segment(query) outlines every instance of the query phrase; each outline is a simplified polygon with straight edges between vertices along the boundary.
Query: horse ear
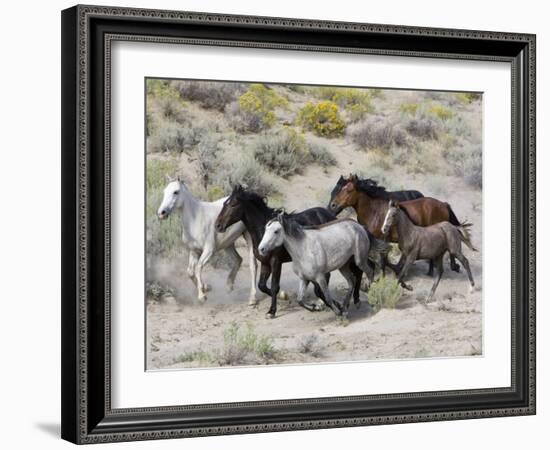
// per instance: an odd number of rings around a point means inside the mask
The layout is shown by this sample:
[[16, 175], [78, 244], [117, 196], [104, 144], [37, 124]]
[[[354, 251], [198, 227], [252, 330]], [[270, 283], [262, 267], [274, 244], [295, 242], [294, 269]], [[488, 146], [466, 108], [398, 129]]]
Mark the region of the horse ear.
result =
[[354, 184], [351, 180], [347, 182], [343, 188], [344, 191], [348, 192], [353, 190], [354, 188]]
[[179, 175], [176, 177], [176, 179], [180, 184], [182, 181], [182, 180]]
[[168, 174], [165, 174], [165, 176], [167, 183], [170, 183], [175, 180]]
[[356, 184], [358, 180], [358, 178], [356, 174], [352, 174], [351, 176], [350, 174], [350, 180], [354, 183], [352, 184]]

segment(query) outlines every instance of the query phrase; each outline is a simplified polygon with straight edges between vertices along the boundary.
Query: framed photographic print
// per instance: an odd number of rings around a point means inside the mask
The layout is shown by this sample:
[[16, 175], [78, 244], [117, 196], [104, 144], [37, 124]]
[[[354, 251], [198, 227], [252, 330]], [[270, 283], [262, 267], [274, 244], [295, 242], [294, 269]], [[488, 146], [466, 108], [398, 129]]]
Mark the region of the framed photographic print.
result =
[[62, 224], [62, 437], [75, 444], [535, 414], [535, 35], [89, 6], [76, 6], [62, 12]]

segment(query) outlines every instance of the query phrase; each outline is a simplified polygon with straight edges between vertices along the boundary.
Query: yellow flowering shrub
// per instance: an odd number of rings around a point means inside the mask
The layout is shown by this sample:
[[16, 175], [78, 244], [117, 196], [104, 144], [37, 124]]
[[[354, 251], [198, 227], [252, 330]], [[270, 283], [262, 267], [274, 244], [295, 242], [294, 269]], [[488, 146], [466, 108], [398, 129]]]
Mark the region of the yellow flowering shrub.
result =
[[298, 112], [297, 122], [304, 128], [312, 131], [319, 136], [331, 137], [343, 135], [346, 126], [340, 115], [338, 106], [333, 101], [322, 101], [315, 104], [309, 102]]
[[453, 113], [450, 109], [440, 105], [433, 105], [429, 108], [429, 112], [433, 115], [444, 121], [451, 119], [453, 117]]
[[274, 125], [276, 118], [273, 110], [278, 107], [285, 107], [289, 102], [283, 97], [271, 89], [262, 84], [251, 84], [247, 92], [241, 95], [238, 100], [239, 106], [242, 111], [247, 114], [253, 115], [259, 118], [263, 124], [265, 129]]

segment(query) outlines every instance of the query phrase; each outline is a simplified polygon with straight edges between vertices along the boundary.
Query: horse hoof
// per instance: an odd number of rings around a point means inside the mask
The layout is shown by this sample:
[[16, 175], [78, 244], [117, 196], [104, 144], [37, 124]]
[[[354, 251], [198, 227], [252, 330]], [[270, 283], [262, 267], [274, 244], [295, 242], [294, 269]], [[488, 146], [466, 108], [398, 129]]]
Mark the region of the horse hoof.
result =
[[227, 292], [232, 292], [234, 288], [234, 286], [232, 282], [231, 284], [227, 284], [226, 287]]
[[405, 283], [402, 283], [402, 287], [407, 290], [412, 291], [413, 291], [413, 290], [412, 286]]
[[255, 299], [250, 299], [248, 303], [248, 306], [252, 307], [256, 307], [258, 305], [258, 301], [254, 298]]
[[471, 285], [469, 289], [469, 293], [471, 294], [475, 292], [475, 285]]
[[278, 294], [278, 299], [283, 300], [287, 300], [289, 299], [288, 295], [286, 291], [280, 290]]
[[275, 318], [275, 314], [273, 313], [268, 312], [267, 314], [266, 312], [265, 318], [268, 319], [273, 319]]
[[201, 303], [205, 303], [207, 300], [207, 296], [205, 295], [203, 295], [198, 297], [198, 301]]
[[355, 305], [356, 309], [360, 309], [361, 305], [361, 302], [359, 301], [355, 303]]

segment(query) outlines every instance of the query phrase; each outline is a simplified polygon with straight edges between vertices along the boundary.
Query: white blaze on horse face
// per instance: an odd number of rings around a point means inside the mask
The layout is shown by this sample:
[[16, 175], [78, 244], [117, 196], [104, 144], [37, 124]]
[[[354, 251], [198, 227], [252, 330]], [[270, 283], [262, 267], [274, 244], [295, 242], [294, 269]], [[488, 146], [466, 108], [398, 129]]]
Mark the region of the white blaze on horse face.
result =
[[166, 219], [171, 213], [175, 207], [180, 206], [178, 203], [179, 197], [180, 192], [182, 187], [180, 181], [173, 181], [168, 184], [164, 190], [164, 195], [161, 204], [158, 209], [157, 214], [160, 220]]
[[258, 247], [260, 255], [264, 256], [277, 247], [283, 245], [283, 228], [279, 221], [274, 221], [269, 223], [266, 227], [263, 237]]
[[384, 235], [388, 233], [390, 228], [393, 224], [395, 215], [398, 209], [394, 206], [389, 206], [385, 218], [384, 222], [382, 226], [381, 230]]

